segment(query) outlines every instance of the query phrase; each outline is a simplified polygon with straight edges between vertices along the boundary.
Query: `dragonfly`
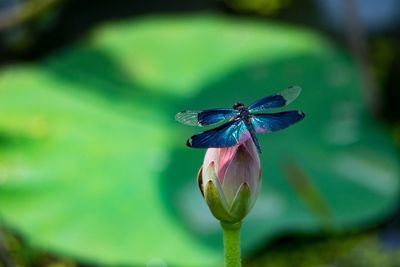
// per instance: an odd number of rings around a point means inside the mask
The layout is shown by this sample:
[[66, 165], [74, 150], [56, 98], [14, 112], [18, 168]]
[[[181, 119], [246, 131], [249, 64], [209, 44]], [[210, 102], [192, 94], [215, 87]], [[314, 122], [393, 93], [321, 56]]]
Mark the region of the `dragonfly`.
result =
[[192, 136], [187, 141], [187, 146], [194, 148], [219, 148], [230, 147], [246, 141], [251, 138], [260, 154], [261, 154], [261, 148], [255, 133], [268, 133], [278, 131], [286, 128], [291, 125], [304, 119], [305, 115], [303, 112], [296, 110], [273, 113], [260, 113], [266, 110], [283, 107], [291, 103], [299, 96], [301, 89], [299, 86], [291, 86], [275, 94], [259, 99], [247, 107], [242, 102], [235, 103], [232, 108], [223, 108], [207, 109], [200, 111], [188, 110], [180, 112], [175, 115], [175, 119], [179, 122], [186, 125], [202, 127], [216, 125], [223, 122], [223, 124], [211, 129]]

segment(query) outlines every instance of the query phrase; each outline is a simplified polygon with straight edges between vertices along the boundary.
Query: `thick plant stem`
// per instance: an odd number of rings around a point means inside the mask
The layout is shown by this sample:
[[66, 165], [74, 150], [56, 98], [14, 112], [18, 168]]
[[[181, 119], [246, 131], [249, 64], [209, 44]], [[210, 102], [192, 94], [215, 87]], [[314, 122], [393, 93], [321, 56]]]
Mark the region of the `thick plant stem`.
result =
[[241, 267], [241, 262], [240, 239], [240, 232], [241, 222], [234, 223], [220, 222], [223, 229], [224, 254], [225, 260], [225, 267]]

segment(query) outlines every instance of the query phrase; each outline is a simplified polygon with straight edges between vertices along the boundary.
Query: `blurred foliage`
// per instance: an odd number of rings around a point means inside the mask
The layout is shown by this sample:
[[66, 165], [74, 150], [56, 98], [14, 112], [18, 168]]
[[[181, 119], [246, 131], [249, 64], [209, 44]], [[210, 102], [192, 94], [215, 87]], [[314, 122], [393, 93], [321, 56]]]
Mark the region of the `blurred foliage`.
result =
[[371, 53], [373, 62], [374, 70], [377, 80], [384, 81], [388, 79], [390, 65], [394, 63], [397, 59], [396, 53], [398, 53], [395, 48], [398, 45], [392, 41], [388, 40], [376, 40], [372, 46]]
[[35, 64], [5, 69], [0, 76], [0, 112], [7, 115], [0, 117], [0, 212], [6, 223], [17, 230], [33, 247], [101, 264], [145, 264], [151, 262], [165, 262], [174, 266], [214, 266], [222, 261], [220, 228], [209, 213], [196, 187], [195, 179], [204, 151], [184, 148], [185, 139], [198, 130], [179, 125], [172, 119], [179, 110], [230, 106], [239, 99], [247, 103], [295, 83], [303, 86], [303, 93], [291, 108], [299, 108], [308, 115], [303, 122], [283, 132], [261, 136], [264, 186], [259, 200], [243, 227], [243, 248], [246, 255], [258, 250], [267, 242], [281, 233], [289, 231], [313, 233], [368, 227], [375, 224], [393, 212], [398, 198], [399, 168], [393, 143], [381, 126], [367, 114], [358, 94], [359, 83], [354, 65], [348, 55], [320, 36], [304, 29], [203, 15], [188, 17], [157, 17], [106, 25], [90, 34], [80, 45], [66, 48]]
[[[400, 127], [400, 105], [398, 105], [398, 101], [400, 98], [400, 81], [399, 77], [400, 69], [400, 40], [395, 38], [376, 38], [371, 41], [370, 54], [374, 74], [382, 90], [381, 95], [382, 93], [385, 102], [383, 118], [397, 123], [397, 127]], [[395, 128], [395, 133], [399, 132]]]
[[[344, 236], [333, 236], [316, 239], [312, 239], [304, 237], [299, 239], [284, 239], [278, 242], [275, 242], [265, 248], [262, 254], [250, 256], [244, 263], [244, 267], [290, 267], [294, 266], [299, 267], [328, 267], [332, 266], [349, 267], [396, 267], [400, 259], [400, 249], [398, 246], [388, 248], [380, 239], [380, 233], [376, 230], [360, 233], [350, 233]], [[7, 248], [0, 250], [8, 254], [0, 256], [0, 267], [17, 266], [58, 267], [91, 266], [95, 265], [80, 262], [76, 263], [69, 259], [58, 256], [52, 255], [37, 248], [28, 246], [22, 239], [11, 233], [3, 229], [0, 240], [0, 248], [7, 243]]]
[[51, 255], [39, 249], [32, 247], [17, 234], [4, 227], [0, 227], [0, 267], [14, 267], [19, 266], [23, 267], [27, 266], [54, 267], [58, 266], [61, 267], [72, 267], [77, 265], [70, 259], [62, 259], [58, 256]]
[[226, 0], [225, 2], [230, 6], [235, 9], [239, 11], [252, 12], [263, 15], [268, 15], [273, 14], [290, 5], [292, 1], [290, 0]]
[[0, 17], [0, 30], [15, 27], [21, 24], [31, 22], [37, 18], [43, 16], [48, 16], [48, 15], [56, 3], [60, 2], [60, 0], [27, 0], [23, 1], [9, 0], [2, 0], [0, 3], [1, 10]]
[[250, 261], [245, 264], [246, 267], [290, 267], [294, 266], [299, 267], [328, 267], [332, 266], [345, 267], [396, 267], [400, 261], [400, 248], [392, 249], [385, 248], [379, 241], [379, 237], [376, 231], [362, 234], [352, 234], [347, 237], [331, 237], [326, 239], [307, 242], [308, 243], [293, 243], [289, 245], [282, 246], [278, 249], [272, 247], [265, 254]]
[[6, 56], [6, 53], [18, 53], [27, 50], [33, 46], [40, 35], [37, 33], [44, 31], [48, 31], [52, 26], [58, 11], [59, 6], [64, 1], [60, 0], [0, 0], [0, 56]]

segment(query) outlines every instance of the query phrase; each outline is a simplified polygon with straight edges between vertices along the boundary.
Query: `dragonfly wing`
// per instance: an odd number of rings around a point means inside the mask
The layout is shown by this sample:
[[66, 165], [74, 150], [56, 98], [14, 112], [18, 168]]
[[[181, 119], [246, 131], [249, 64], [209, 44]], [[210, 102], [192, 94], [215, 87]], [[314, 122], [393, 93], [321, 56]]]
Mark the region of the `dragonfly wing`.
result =
[[249, 106], [249, 111], [252, 112], [256, 112], [268, 109], [282, 107], [287, 105], [296, 99], [299, 95], [302, 89], [298, 86], [291, 86], [274, 95], [263, 98], [256, 101], [256, 102]]
[[205, 126], [217, 123], [227, 119], [229, 119], [239, 114], [235, 109], [207, 109], [209, 110], [197, 111], [183, 111], [176, 114], [175, 117], [176, 120], [181, 123], [192, 126]]
[[192, 147], [198, 148], [223, 147], [229, 147], [234, 145], [245, 141], [250, 138], [250, 134], [245, 124], [242, 120], [234, 120], [228, 122], [213, 129], [205, 131], [199, 134], [193, 135], [187, 142], [187, 146]]
[[252, 118], [252, 123], [257, 133], [265, 133], [278, 131], [287, 127], [301, 120], [305, 117], [304, 113], [300, 111], [288, 111], [284, 112], [268, 114], [254, 114]]

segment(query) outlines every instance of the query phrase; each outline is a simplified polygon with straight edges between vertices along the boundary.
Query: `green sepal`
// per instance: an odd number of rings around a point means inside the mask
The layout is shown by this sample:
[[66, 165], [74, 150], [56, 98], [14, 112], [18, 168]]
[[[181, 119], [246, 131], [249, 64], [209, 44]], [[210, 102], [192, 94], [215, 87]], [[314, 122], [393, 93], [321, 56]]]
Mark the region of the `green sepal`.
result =
[[212, 180], [209, 180], [206, 184], [204, 188], [204, 197], [208, 206], [214, 217], [221, 221], [234, 222], [238, 221], [237, 220], [231, 216], [229, 214], [226, 207], [221, 199], [221, 195], [218, 191], [217, 187], [214, 184]]
[[203, 179], [202, 174], [203, 167], [201, 167], [198, 173], [197, 179], [199, 188], [208, 206], [214, 217], [221, 221], [226, 221], [230, 222], [235, 220], [229, 215], [226, 201], [223, 193], [222, 188], [216, 176], [214, 168], [209, 168], [208, 175], [211, 179], [207, 181], [206, 185], [202, 184], [204, 183]]
[[229, 214], [233, 217], [239, 221], [241, 221], [248, 213], [250, 209], [251, 199], [251, 192], [249, 187], [247, 183], [243, 183], [240, 187], [233, 201], [233, 203], [229, 211]]

